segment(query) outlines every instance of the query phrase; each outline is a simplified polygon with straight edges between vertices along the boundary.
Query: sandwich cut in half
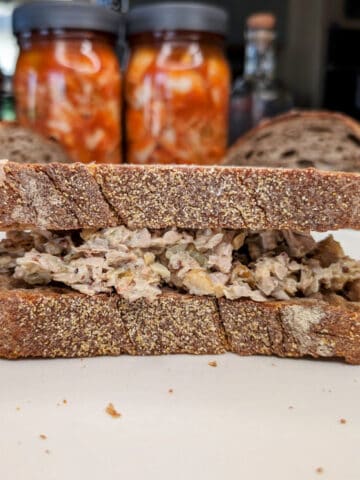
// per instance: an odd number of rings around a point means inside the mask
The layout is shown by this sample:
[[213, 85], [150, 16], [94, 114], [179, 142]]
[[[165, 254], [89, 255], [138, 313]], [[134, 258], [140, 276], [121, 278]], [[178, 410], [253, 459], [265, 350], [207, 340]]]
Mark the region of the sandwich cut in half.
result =
[[0, 158], [6, 158], [12, 162], [21, 163], [39, 163], [43, 164], [54, 163], [71, 163], [71, 159], [60, 144], [54, 139], [45, 137], [33, 131], [14, 122], [8, 122], [0, 121]]
[[126, 354], [143, 355], [179, 353], [198, 354], [219, 354], [227, 351], [244, 355], [259, 354], [298, 357], [304, 356], [341, 358], [351, 363], [360, 363], [360, 262], [347, 257], [340, 246], [331, 236], [319, 242], [312, 238], [310, 231], [324, 232], [344, 228], [360, 229], [360, 174], [324, 172], [313, 170], [228, 167], [97, 165], [65, 164], [31, 165], [2, 162], [0, 166], [0, 229], [7, 234], [0, 244], [0, 356], [4, 358], [45, 357], [71, 357]]
[[306, 110], [300, 110], [290, 112], [265, 120], [239, 138], [229, 150], [224, 160], [224, 165], [251, 166], [263, 166], [281, 168], [307, 168], [311, 167], [323, 170], [336, 171], [360, 172], [360, 123], [354, 119], [343, 114], [328, 111]]

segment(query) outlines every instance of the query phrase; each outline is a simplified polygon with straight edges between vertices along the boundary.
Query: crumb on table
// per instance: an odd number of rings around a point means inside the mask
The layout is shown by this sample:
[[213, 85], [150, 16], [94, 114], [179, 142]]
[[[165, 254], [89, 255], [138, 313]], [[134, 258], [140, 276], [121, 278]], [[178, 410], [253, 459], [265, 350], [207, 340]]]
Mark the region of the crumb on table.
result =
[[171, 387], [168, 391], [169, 394], [172, 394], [173, 393], [173, 389]]
[[47, 436], [45, 434], [41, 434], [39, 435], [40, 439], [45, 440], [47, 439]]
[[107, 414], [114, 418], [121, 418], [121, 413], [117, 411], [112, 403], [109, 403], [106, 408], [105, 411]]
[[316, 473], [321, 474], [325, 471], [324, 470], [322, 467], [319, 467], [315, 469]]
[[45, 452], [46, 454], [50, 454], [50, 450], [48, 449], [46, 449]]
[[293, 410], [294, 408], [291, 404], [288, 408], [289, 410]]
[[207, 363], [209, 364], [208, 365], [212, 367], [217, 367], [218, 365], [216, 361], [211, 361]]
[[339, 420], [340, 424], [346, 424], [347, 422], [348, 421], [344, 418], [342, 418]]

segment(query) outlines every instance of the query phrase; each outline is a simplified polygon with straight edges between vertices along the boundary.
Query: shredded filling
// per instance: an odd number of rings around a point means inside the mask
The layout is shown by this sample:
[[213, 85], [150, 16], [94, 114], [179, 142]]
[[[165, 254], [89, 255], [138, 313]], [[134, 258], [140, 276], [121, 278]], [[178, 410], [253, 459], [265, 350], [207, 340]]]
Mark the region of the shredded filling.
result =
[[88, 295], [116, 292], [130, 301], [144, 297], [150, 300], [161, 294], [162, 288], [169, 287], [196, 295], [208, 295], [232, 299], [247, 298], [257, 301], [272, 299], [286, 300], [295, 297], [310, 297], [320, 293], [336, 293], [352, 301], [360, 301], [360, 262], [346, 257], [339, 243], [330, 236], [321, 242], [316, 242], [310, 235], [284, 231], [273, 231], [259, 232], [232, 230], [153, 230], [144, 229], [133, 231], [123, 226], [114, 228], [58, 233], [46, 231], [22, 232], [10, 232], [0, 244], [0, 272], [10, 274], [30, 285], [45, 285], [55, 281]]

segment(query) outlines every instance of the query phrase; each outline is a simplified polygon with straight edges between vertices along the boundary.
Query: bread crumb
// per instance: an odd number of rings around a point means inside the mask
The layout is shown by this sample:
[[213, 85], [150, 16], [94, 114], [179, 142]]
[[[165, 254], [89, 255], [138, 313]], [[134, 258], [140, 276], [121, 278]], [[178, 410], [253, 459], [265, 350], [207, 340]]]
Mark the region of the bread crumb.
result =
[[173, 389], [171, 387], [168, 391], [169, 394], [172, 394], [173, 393]]
[[44, 434], [40, 434], [39, 436], [42, 440], [46, 440], [47, 438], [48, 437]]
[[68, 403], [66, 399], [63, 399], [63, 404], [66, 405]]
[[342, 418], [339, 420], [340, 424], [346, 424], [347, 422], [348, 421], [344, 418]]
[[218, 365], [216, 361], [211, 361], [207, 363], [209, 364], [208, 365], [212, 367], [217, 367]]
[[45, 452], [46, 454], [50, 454], [50, 450], [48, 449], [46, 449]]
[[16, 411], [20, 411], [20, 407], [18, 406], [16, 406]]
[[120, 418], [122, 417], [121, 413], [120, 413], [117, 411], [112, 403], [109, 403], [105, 410], [107, 414], [114, 418]]
[[325, 471], [324, 470], [322, 467], [319, 467], [315, 469], [316, 473], [321, 474]]
[[294, 408], [291, 404], [288, 408], [289, 410], [293, 410]]

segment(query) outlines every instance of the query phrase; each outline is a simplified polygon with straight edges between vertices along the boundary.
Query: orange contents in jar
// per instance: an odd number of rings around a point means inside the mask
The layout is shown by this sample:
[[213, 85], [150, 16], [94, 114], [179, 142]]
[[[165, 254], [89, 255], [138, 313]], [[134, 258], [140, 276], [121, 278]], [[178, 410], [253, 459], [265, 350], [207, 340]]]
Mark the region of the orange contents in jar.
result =
[[218, 164], [226, 152], [228, 131], [228, 112], [230, 81], [230, 71], [217, 35], [199, 35], [188, 32], [167, 38], [159, 38], [149, 41], [149, 36], [140, 35], [131, 39], [132, 51], [126, 75], [125, 85], [127, 144], [127, 160], [131, 163], [143, 164], [150, 163]]
[[58, 140], [65, 148], [73, 160], [82, 162], [113, 163], [121, 163], [121, 111], [120, 107], [121, 91], [121, 79], [120, 68], [115, 54], [113, 45], [108, 36], [91, 32], [73, 32], [67, 31], [57, 35], [42, 36], [34, 33], [29, 36], [19, 37], [21, 49], [14, 80], [17, 116], [19, 123]]

